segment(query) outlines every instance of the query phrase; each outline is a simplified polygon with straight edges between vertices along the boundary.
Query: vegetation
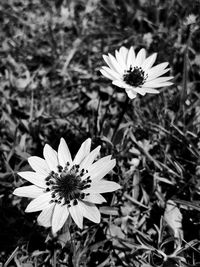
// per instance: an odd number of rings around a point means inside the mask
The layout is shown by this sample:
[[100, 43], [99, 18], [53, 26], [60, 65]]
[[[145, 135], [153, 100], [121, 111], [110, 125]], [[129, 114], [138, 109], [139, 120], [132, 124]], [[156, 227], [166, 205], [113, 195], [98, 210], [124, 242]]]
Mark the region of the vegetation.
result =
[[[0, 5], [0, 175], [0, 260], [3, 266], [31, 267], [36, 266], [102, 267], [107, 266], [127, 267], [176, 266], [200, 266], [200, 100], [200, 2], [196, 0], [133, 0], [48, 0], [1, 0]], [[30, 184], [18, 176], [16, 172], [31, 170], [26, 158], [35, 155], [42, 157], [43, 148], [46, 143], [57, 149], [61, 136], [65, 139], [73, 156], [86, 138], [91, 137], [93, 149], [101, 144], [101, 156], [111, 155], [118, 161], [116, 166], [107, 178], [120, 184], [121, 189], [113, 193], [103, 194], [107, 201], [99, 206], [102, 217], [99, 225], [84, 219], [84, 229], [80, 230], [75, 224], [65, 224], [64, 228], [54, 237], [50, 230], [38, 225], [36, 220], [39, 213], [24, 213], [25, 209], [30, 199], [13, 196], [14, 188]], [[159, 95], [149, 94], [138, 96], [127, 104], [125, 91], [115, 86], [98, 71], [105, 63], [102, 58], [103, 54], [113, 53], [122, 46], [129, 48], [133, 45], [137, 53], [142, 48], [146, 49], [149, 55], [158, 51], [157, 65], [168, 60], [174, 85], [160, 89]]]

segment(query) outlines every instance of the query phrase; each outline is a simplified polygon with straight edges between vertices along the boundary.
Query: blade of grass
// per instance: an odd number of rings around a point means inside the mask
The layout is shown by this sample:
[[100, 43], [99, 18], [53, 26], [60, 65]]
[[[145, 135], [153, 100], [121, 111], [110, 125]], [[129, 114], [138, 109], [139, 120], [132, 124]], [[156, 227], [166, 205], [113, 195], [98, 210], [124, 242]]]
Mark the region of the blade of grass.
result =
[[16, 247], [15, 249], [9, 257], [3, 266], [5, 267], [9, 266], [8, 265], [12, 260], [15, 256], [19, 248], [20, 247]]

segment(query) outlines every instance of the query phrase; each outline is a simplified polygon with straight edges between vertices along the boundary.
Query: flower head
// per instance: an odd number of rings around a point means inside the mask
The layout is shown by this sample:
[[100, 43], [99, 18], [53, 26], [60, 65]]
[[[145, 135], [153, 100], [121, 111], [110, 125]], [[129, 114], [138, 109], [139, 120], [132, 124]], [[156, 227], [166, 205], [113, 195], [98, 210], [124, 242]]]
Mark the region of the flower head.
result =
[[150, 56], [146, 58], [146, 49], [141, 49], [136, 56], [133, 46], [129, 49], [122, 47], [118, 50], [120, 51], [115, 50], [115, 57], [110, 54], [102, 56], [109, 67], [103, 66], [100, 72], [106, 77], [112, 80], [112, 83], [117, 86], [125, 89], [128, 97], [132, 99], [136, 97], [137, 93], [144, 95], [147, 93], [159, 93], [159, 91], [153, 88], [157, 88], [171, 85], [173, 83], [168, 81], [174, 77], [170, 76], [159, 77], [169, 71], [171, 69], [167, 68], [169, 62], [165, 62], [152, 67], [157, 57], [157, 53], [155, 53]]
[[18, 196], [34, 198], [27, 207], [25, 211], [30, 212], [42, 211], [38, 217], [38, 223], [46, 227], [52, 227], [52, 232], [55, 233], [61, 229], [70, 214], [74, 221], [81, 229], [83, 226], [83, 216], [96, 223], [100, 223], [100, 213], [95, 204], [100, 204], [106, 201], [100, 193], [111, 192], [120, 188], [119, 184], [102, 179], [106, 174], [114, 168], [116, 161], [109, 156], [104, 157], [96, 161], [95, 160], [100, 150], [100, 146], [99, 146], [90, 152], [91, 144], [91, 140], [90, 138], [83, 142], [74, 159], [72, 160], [71, 154], [65, 141], [62, 137], [57, 152], [48, 145], [46, 144], [43, 151], [44, 159], [34, 156], [28, 158], [28, 162], [34, 171], [19, 172], [18, 174], [23, 178], [32, 183], [34, 185], [25, 186], [15, 189], [13, 193]]

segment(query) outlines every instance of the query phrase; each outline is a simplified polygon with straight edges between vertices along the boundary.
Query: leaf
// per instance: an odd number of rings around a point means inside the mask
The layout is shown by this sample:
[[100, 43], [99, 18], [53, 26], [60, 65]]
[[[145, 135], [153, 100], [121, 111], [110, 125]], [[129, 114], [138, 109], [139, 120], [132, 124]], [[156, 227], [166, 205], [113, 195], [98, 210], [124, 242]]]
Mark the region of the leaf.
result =
[[109, 227], [109, 229], [107, 231], [107, 236], [108, 238], [112, 237], [113, 239], [113, 245], [118, 247], [122, 247], [121, 243], [117, 240], [120, 239], [118, 240], [123, 240], [125, 239], [125, 235], [122, 231], [122, 229], [118, 226], [114, 224], [110, 224]]
[[133, 176], [132, 192], [132, 196], [134, 199], [138, 199], [139, 195], [140, 185], [139, 187], [140, 180], [139, 171], [135, 171], [134, 175]]
[[119, 214], [118, 209], [117, 209], [113, 207], [106, 206], [102, 206], [101, 208], [100, 206], [100, 212], [103, 214], [107, 215], [118, 216]]
[[164, 214], [164, 219], [168, 225], [173, 231], [175, 239], [176, 238], [180, 238], [182, 234], [182, 215], [179, 209], [176, 204], [173, 200], [168, 200], [167, 203], [166, 208]]
[[68, 219], [65, 223], [62, 229], [60, 234], [58, 235], [57, 240], [58, 238], [58, 243], [60, 243], [61, 247], [64, 248], [67, 242], [70, 241], [71, 236], [70, 233], [69, 228], [71, 223], [71, 219], [69, 217]]

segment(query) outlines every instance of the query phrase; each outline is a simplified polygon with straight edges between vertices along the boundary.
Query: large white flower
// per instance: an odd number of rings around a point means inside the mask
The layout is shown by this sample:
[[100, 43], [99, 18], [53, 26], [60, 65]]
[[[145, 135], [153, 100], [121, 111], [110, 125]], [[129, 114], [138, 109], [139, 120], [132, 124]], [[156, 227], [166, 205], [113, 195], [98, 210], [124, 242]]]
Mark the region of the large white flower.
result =
[[169, 62], [165, 62], [152, 67], [157, 57], [157, 53], [155, 53], [150, 56], [146, 58], [146, 49], [141, 49], [136, 56], [133, 46], [129, 49], [122, 47], [118, 50], [120, 51], [115, 50], [115, 57], [110, 54], [102, 56], [109, 67], [105, 66], [100, 70], [103, 75], [109, 79], [111, 79], [113, 84], [117, 86], [126, 90], [128, 97], [132, 99], [136, 97], [137, 93], [144, 95], [147, 93], [159, 93], [159, 91], [153, 88], [157, 88], [172, 85], [172, 82], [168, 81], [174, 77], [170, 76], [159, 77], [169, 71], [171, 69], [167, 68]]
[[42, 211], [38, 217], [39, 224], [48, 227], [52, 226], [52, 232], [55, 233], [61, 229], [70, 214], [76, 224], [81, 228], [83, 227], [83, 216], [96, 223], [100, 223], [100, 213], [95, 204], [100, 204], [106, 200], [100, 193], [111, 192], [120, 188], [119, 184], [102, 179], [105, 175], [113, 169], [116, 163], [116, 159], [111, 159], [111, 156], [106, 156], [94, 162], [99, 152], [101, 147], [99, 146], [90, 152], [91, 144], [91, 140], [90, 138], [83, 142], [73, 161], [65, 140], [62, 137], [57, 152], [48, 145], [46, 144], [43, 151], [44, 159], [36, 156], [29, 157], [28, 161], [34, 172], [30, 171], [21, 172], [17, 173], [23, 178], [32, 183], [34, 185], [25, 186], [15, 189], [13, 193], [18, 196], [34, 198], [29, 204], [25, 211], [30, 212]]

